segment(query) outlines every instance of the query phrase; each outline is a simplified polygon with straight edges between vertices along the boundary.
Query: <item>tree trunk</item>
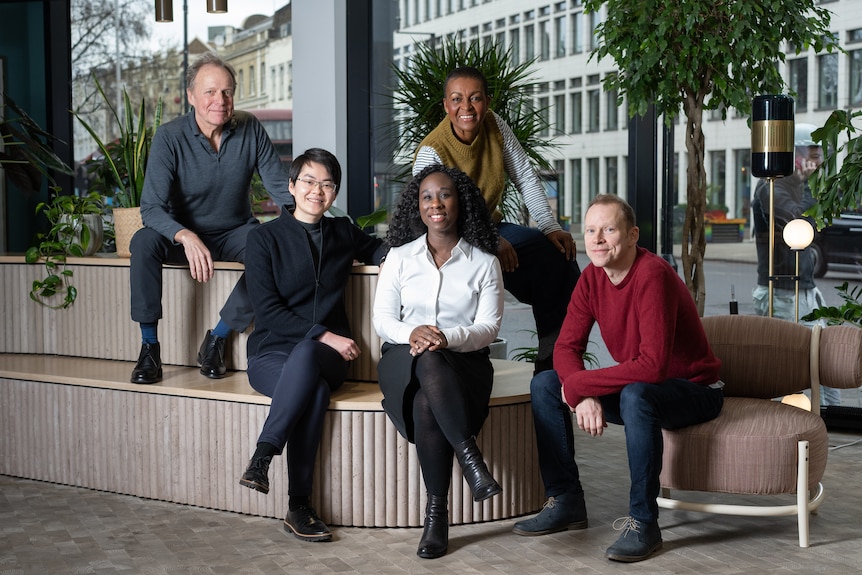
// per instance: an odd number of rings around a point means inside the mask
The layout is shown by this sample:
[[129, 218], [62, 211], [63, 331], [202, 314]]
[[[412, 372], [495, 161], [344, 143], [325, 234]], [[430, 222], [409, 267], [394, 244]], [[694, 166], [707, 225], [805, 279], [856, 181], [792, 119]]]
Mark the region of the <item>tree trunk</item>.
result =
[[704, 315], [705, 301], [705, 277], [703, 265], [706, 244], [704, 218], [706, 199], [705, 141], [701, 123], [703, 112], [703, 97], [688, 96], [685, 100], [684, 109], [687, 120], [686, 127], [686, 147], [688, 155], [687, 172], [687, 204], [682, 237], [682, 251], [683, 271], [686, 284], [695, 302], [700, 316]]

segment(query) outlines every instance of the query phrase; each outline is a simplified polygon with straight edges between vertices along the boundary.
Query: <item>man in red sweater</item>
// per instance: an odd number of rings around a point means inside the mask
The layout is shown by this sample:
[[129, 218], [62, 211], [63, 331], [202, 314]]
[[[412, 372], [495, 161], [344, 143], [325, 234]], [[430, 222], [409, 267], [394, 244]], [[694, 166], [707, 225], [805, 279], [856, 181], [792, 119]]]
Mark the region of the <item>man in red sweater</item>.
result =
[[[694, 301], [676, 272], [660, 257], [637, 246], [639, 232], [631, 206], [616, 195], [599, 195], [591, 202], [584, 219], [584, 246], [591, 263], [585, 268], [572, 296], [554, 352], [554, 370], [538, 373], [530, 383], [541, 473], [548, 499], [540, 514], [515, 524], [513, 531], [521, 535], [541, 535], [571, 529], [584, 529], [588, 524], [583, 490], [574, 456], [572, 412], [576, 415], [577, 426], [591, 436], [600, 436], [608, 422], [624, 425], [631, 482], [629, 515], [613, 523], [623, 533], [605, 552], [609, 559], [626, 562], [642, 561], [662, 546], [657, 503], [663, 446], [661, 430], [684, 427], [712, 419], [720, 412], [723, 402], [719, 373], [720, 363], [710, 349]], [[594, 322], [599, 325], [604, 342], [617, 365], [587, 371], [583, 359]]]

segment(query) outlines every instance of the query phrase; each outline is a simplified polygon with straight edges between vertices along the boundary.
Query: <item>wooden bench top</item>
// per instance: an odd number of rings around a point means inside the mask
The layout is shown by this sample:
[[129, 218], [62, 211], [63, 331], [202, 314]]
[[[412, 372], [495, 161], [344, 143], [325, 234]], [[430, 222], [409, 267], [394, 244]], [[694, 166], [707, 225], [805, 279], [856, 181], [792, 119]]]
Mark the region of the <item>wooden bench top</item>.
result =
[[[229, 371], [225, 379], [211, 380], [201, 375], [196, 368], [163, 365], [163, 381], [153, 385], [142, 385], [129, 383], [129, 375], [134, 366], [133, 362], [48, 355], [0, 354], [0, 378], [38, 381], [137, 392], [267, 405], [271, 399], [252, 390], [245, 371]], [[495, 381], [490, 402], [491, 407], [528, 402], [533, 363], [492, 359], [495, 371]], [[362, 383], [347, 381], [333, 396], [329, 410], [346, 411], [382, 411], [381, 403], [382, 395], [376, 383]]]

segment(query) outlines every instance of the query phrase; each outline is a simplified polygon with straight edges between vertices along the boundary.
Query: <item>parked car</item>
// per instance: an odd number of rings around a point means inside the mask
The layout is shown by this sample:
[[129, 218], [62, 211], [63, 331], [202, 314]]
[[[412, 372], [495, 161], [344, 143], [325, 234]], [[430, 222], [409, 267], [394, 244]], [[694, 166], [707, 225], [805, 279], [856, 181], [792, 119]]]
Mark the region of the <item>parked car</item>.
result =
[[845, 213], [840, 217], [833, 219], [833, 223], [816, 234], [813, 242], [810, 248], [814, 256], [814, 277], [820, 278], [824, 276], [830, 266], [840, 265], [845, 266], [856, 266], [862, 270], [862, 210], [853, 212]]

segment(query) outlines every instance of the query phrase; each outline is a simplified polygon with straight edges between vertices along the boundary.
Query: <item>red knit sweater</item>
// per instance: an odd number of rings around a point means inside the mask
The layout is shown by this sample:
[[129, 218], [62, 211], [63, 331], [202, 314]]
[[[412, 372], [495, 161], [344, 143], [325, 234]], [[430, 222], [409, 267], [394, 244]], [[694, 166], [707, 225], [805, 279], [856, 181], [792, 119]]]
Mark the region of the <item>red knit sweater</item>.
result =
[[[574, 407], [585, 397], [595, 397], [618, 393], [625, 385], [635, 382], [657, 383], [673, 378], [681, 378], [705, 385], [715, 383], [719, 377], [720, 362], [710, 350], [695, 304], [682, 280], [666, 261], [640, 246], [632, 268], [620, 284], [613, 286], [603, 269], [588, 265], [582, 272], [572, 296], [554, 353], [554, 365], [564, 387], [567, 401]], [[586, 371], [582, 357], [594, 322], [598, 323], [604, 343], [618, 365]]]

